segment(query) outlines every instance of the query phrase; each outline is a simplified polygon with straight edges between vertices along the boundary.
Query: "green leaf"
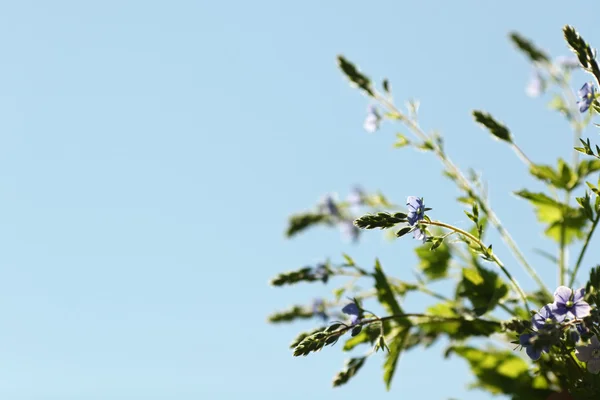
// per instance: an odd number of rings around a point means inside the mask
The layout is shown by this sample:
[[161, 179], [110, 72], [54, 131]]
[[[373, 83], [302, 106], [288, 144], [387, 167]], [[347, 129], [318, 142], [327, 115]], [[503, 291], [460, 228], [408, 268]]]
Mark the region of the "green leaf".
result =
[[384, 372], [383, 378], [386, 385], [386, 389], [389, 391], [391, 387], [391, 383], [396, 369], [397, 364], [401, 354], [405, 347], [410, 332], [410, 328], [405, 328], [399, 330], [398, 334], [394, 336], [389, 346], [389, 351], [386, 357], [383, 368]]
[[292, 215], [289, 220], [289, 224], [286, 233], [286, 237], [291, 237], [299, 233], [312, 226], [323, 222], [328, 221], [328, 216], [321, 214], [303, 213], [305, 214], [300, 214]]
[[404, 314], [402, 309], [396, 300], [394, 292], [391, 287], [384, 272], [378, 259], [376, 259], [375, 264], [375, 269], [373, 276], [375, 280], [375, 288], [377, 292], [377, 296], [379, 301], [389, 314], [393, 315]]
[[583, 179], [589, 175], [595, 172], [600, 171], [600, 160], [596, 159], [592, 159], [590, 160], [584, 160], [580, 162], [577, 168], [577, 174], [579, 177], [579, 179]]
[[333, 386], [338, 387], [342, 385], [347, 383], [353, 376], [355, 376], [365, 363], [367, 356], [362, 357], [354, 358], [347, 360], [343, 370], [336, 374], [333, 380]]
[[557, 201], [542, 193], [536, 193], [524, 190], [514, 193], [518, 196], [528, 200], [534, 206], [538, 220], [547, 224], [547, 227], [545, 231], [546, 235], [560, 243], [561, 230], [564, 229], [565, 241], [568, 245], [577, 238], [584, 237], [583, 229], [587, 223], [587, 219], [581, 208], [574, 208]]
[[368, 214], [358, 218], [353, 223], [358, 227], [364, 229], [372, 229], [377, 228], [384, 229], [392, 227], [396, 224], [406, 222], [407, 218], [406, 214], [402, 213], [396, 213], [392, 215], [386, 212], [380, 212], [376, 214]]
[[[291, 285], [301, 282], [305, 282], [326, 281], [327, 279], [322, 275], [315, 274], [314, 268], [310, 267], [303, 267], [301, 269], [278, 274], [277, 276], [271, 279], [270, 284], [274, 286], [278, 286]], [[326, 264], [325, 265], [326, 270], [329, 271]]]
[[476, 122], [487, 128], [495, 137], [499, 139], [507, 142], [512, 143], [512, 138], [509, 130], [504, 125], [497, 121], [489, 114], [481, 111], [476, 110], [472, 112]]
[[344, 351], [350, 351], [359, 345], [364, 344], [373, 344], [380, 334], [380, 327], [373, 325], [365, 325], [360, 334], [359, 334], [346, 340], [342, 349]]
[[533, 62], [543, 62], [550, 63], [550, 59], [546, 53], [542, 50], [536, 47], [532, 41], [522, 36], [516, 32], [511, 32], [509, 36], [511, 40], [517, 47], [520, 50]]
[[399, 133], [397, 133], [396, 136], [396, 141], [393, 146], [396, 148], [399, 148], [407, 146], [411, 144], [410, 140], [408, 139], [403, 135]]
[[445, 278], [447, 274], [451, 257], [450, 247], [445, 243], [441, 243], [434, 252], [424, 247], [416, 247], [415, 251], [419, 259], [419, 268], [430, 281]]
[[493, 310], [498, 304], [500, 300], [508, 294], [508, 288], [495, 272], [483, 268], [478, 266], [475, 268], [463, 268], [462, 273], [462, 279], [459, 291], [459, 295], [466, 298], [471, 302], [474, 312], [479, 316]]
[[371, 82], [369, 78], [362, 73], [360, 71], [354, 64], [350, 62], [341, 55], [337, 57], [339, 67], [353, 85], [361, 89], [370, 96], [374, 98], [374, 93], [371, 86]]
[[447, 350], [446, 355], [456, 354], [468, 362], [473, 373], [477, 377], [477, 381], [471, 387], [482, 389], [496, 395], [503, 394], [511, 396], [513, 400], [545, 399], [552, 393], [548, 388], [545, 379], [540, 375], [534, 377], [530, 372], [530, 364], [511, 351], [503, 351], [491, 348], [487, 349], [481, 349], [465, 346], [453, 346]]
[[291, 322], [300, 319], [311, 319], [314, 315], [312, 310], [299, 306], [293, 306], [291, 308], [273, 313], [268, 317], [268, 322], [272, 323]]
[[423, 333], [430, 337], [435, 337], [445, 334], [451, 339], [458, 340], [462, 340], [472, 336], [489, 336], [494, 333], [500, 331], [501, 327], [500, 323], [478, 319], [467, 318], [461, 316], [466, 314], [466, 310], [458, 311], [453, 303], [445, 302], [427, 308], [427, 314], [444, 318], [449, 320], [424, 319], [418, 323]]

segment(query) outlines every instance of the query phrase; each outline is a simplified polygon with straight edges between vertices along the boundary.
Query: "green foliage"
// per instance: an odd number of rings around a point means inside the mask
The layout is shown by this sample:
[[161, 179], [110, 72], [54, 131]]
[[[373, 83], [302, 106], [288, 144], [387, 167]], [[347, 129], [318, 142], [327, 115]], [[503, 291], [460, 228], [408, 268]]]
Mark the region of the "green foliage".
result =
[[327, 281], [327, 279], [321, 276], [314, 273], [314, 269], [311, 267], [304, 267], [298, 270], [282, 273], [271, 279], [270, 284], [276, 286], [292, 285], [301, 282]]
[[364, 357], [352, 358], [347, 360], [343, 370], [336, 374], [333, 380], [333, 386], [337, 387], [347, 383], [360, 369], [364, 364], [367, 357], [363, 356]]
[[268, 317], [268, 321], [272, 323], [291, 322], [300, 319], [309, 319], [314, 316], [313, 311], [300, 306], [293, 306], [286, 310], [280, 311], [273, 313]]
[[595, 145], [595, 153], [591, 146], [589, 138], [585, 140], [581, 139], [580, 140], [581, 144], [582, 143], [583, 147], [575, 147], [574, 149], [579, 152], [588, 155], [592, 156], [596, 158], [600, 159], [600, 147], [597, 145]]
[[542, 50], [536, 47], [532, 41], [522, 36], [516, 32], [511, 32], [509, 36], [511, 40], [517, 47], [520, 50], [533, 62], [541, 62], [550, 63], [550, 59], [548, 55]]
[[434, 338], [443, 335], [447, 335], [450, 339], [457, 340], [462, 340], [472, 336], [481, 336], [486, 337], [501, 330], [501, 324], [497, 322], [474, 318], [470, 316], [467, 310], [457, 308], [454, 303], [444, 302], [430, 307], [426, 310], [428, 315], [440, 317], [440, 319], [423, 319], [419, 324], [422, 331], [427, 335]]
[[362, 344], [373, 344], [377, 339], [380, 335], [381, 331], [379, 327], [374, 325], [368, 325], [357, 335], [346, 340], [343, 347], [343, 351], [351, 351], [356, 347]]
[[324, 331], [328, 327], [319, 327], [311, 331], [307, 332], [303, 332], [297, 335], [292, 341], [289, 346], [290, 349], [294, 349], [306, 338], [318, 332]]
[[495, 137], [499, 139], [507, 142], [512, 143], [512, 138], [509, 130], [504, 125], [497, 121], [489, 114], [481, 111], [476, 110], [472, 112], [476, 122], [487, 128]]
[[552, 393], [548, 388], [546, 381], [540, 376], [533, 377], [529, 371], [529, 366], [527, 362], [510, 351], [502, 351], [490, 348], [484, 350], [466, 346], [454, 346], [448, 349], [446, 355], [455, 354], [463, 358], [468, 362], [473, 373], [478, 379], [471, 387], [483, 389], [493, 394], [510, 396], [511, 400], [520, 400], [545, 399]]
[[408, 337], [409, 339], [410, 328], [399, 328], [392, 339], [389, 347], [389, 351], [386, 357], [383, 368], [384, 372], [383, 376], [387, 391], [390, 390], [392, 381], [399, 358], [407, 343]]
[[447, 275], [452, 255], [449, 247], [446, 243], [442, 243], [433, 251], [424, 247], [416, 247], [414, 251], [415, 251], [419, 259], [419, 270], [431, 281], [445, 278]]
[[595, 59], [595, 51], [579, 34], [574, 27], [568, 25], [563, 28], [564, 36], [571, 49], [576, 55], [582, 67], [595, 76], [598, 82], [600, 82], [600, 69]]
[[589, 275], [589, 279], [586, 285], [586, 300], [591, 304], [595, 304], [600, 307], [600, 265], [596, 265], [595, 267], [591, 268]]
[[371, 97], [374, 97], [374, 92], [372, 88], [370, 79], [359, 70], [354, 64], [350, 62], [341, 55], [339, 55], [337, 59], [338, 61], [338, 66], [354, 86], [358, 87]]
[[394, 315], [398, 315], [403, 313], [402, 309], [396, 300], [395, 295], [390, 285], [378, 259], [375, 262], [375, 271], [373, 274], [375, 281], [375, 288], [377, 292], [377, 297], [379, 301], [384, 307], [389, 314]]
[[479, 316], [494, 309], [498, 305], [499, 301], [508, 294], [508, 288], [495, 272], [491, 271], [479, 266], [475, 268], [463, 268], [462, 273], [462, 279], [459, 291], [460, 296], [467, 298], [471, 303], [475, 314]]
[[529, 201], [535, 208], [538, 220], [547, 224], [545, 232], [547, 236], [558, 242], [561, 242], [561, 236], [564, 232], [564, 240], [566, 244], [569, 244], [577, 238], [581, 238], [584, 236], [583, 229], [587, 222], [586, 216], [581, 208], [574, 208], [551, 198], [543, 193], [536, 193], [526, 190], [522, 190], [514, 194]]
[[328, 215], [308, 213], [304, 213], [302, 214], [297, 214], [290, 217], [286, 234], [287, 237], [292, 237], [308, 228], [312, 226], [323, 222], [327, 222], [329, 219]]
[[322, 331], [318, 331], [302, 339], [294, 348], [293, 354], [295, 357], [300, 356], [306, 356], [312, 352], [316, 352], [321, 350], [324, 346], [329, 345], [335, 344], [341, 335], [337, 333], [329, 333], [324, 330]]
[[392, 227], [398, 223], [402, 223], [407, 221], [407, 215], [399, 212], [392, 214], [385, 212], [380, 212], [376, 214], [368, 214], [358, 218], [354, 222], [357, 227], [364, 229], [372, 229], [377, 228], [384, 229]]
[[558, 168], [556, 169], [548, 165], [532, 165], [530, 169], [530, 173], [537, 178], [557, 188], [569, 191], [572, 190], [582, 183], [583, 179], [591, 174], [600, 170], [600, 160], [585, 160], [579, 163], [576, 171], [573, 171], [567, 162], [562, 159], [558, 159]]

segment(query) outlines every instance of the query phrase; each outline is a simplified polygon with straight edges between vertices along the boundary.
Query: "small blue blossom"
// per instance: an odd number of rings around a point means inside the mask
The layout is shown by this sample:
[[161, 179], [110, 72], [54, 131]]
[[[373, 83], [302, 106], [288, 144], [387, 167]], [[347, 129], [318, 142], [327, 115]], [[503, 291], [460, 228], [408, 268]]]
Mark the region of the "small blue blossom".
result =
[[[408, 210], [407, 219], [410, 226], [414, 226], [418, 224], [418, 222], [424, 219], [424, 214], [425, 210], [423, 202], [423, 199], [415, 196], [409, 196], [407, 199], [407, 204]], [[419, 228], [416, 228], [413, 233], [413, 238], [424, 241], [427, 239], [425, 232]]]
[[591, 308], [589, 304], [584, 301], [585, 289], [581, 288], [575, 291], [565, 286], [559, 286], [556, 290], [554, 294], [555, 301], [552, 305], [555, 307], [554, 314], [558, 321], [561, 322], [566, 318], [577, 319], [582, 319], [590, 314]]
[[529, 97], [536, 97], [540, 96], [543, 92], [545, 88], [544, 80], [542, 78], [538, 70], [535, 70], [525, 89], [526, 93]]
[[590, 82], [586, 82], [578, 92], [580, 99], [577, 103], [580, 112], [583, 113], [587, 111], [593, 102], [595, 95], [595, 86]]
[[362, 188], [356, 185], [350, 192], [347, 198], [347, 200], [353, 212], [357, 213], [360, 211], [360, 207], [365, 204], [365, 194]]
[[320, 279], [323, 283], [327, 283], [329, 276], [329, 271], [324, 263], [320, 263], [314, 268], [313, 272], [313, 276], [314, 274], [315, 278]]
[[354, 242], [358, 241], [359, 236], [360, 232], [359, 230], [354, 224], [352, 220], [344, 220], [339, 223], [339, 225], [340, 229], [344, 238], [352, 242]]
[[342, 308], [342, 312], [350, 316], [351, 324], [351, 326], [356, 325], [360, 320], [360, 316], [361, 318], [362, 311], [356, 303], [355, 301], [353, 302], [348, 304]]
[[340, 213], [336, 203], [333, 197], [334, 196], [327, 194], [322, 200], [320, 206], [321, 211], [331, 216], [335, 217], [339, 217]]
[[547, 329], [554, 325], [558, 322], [560, 318], [556, 315], [557, 308], [555, 304], [548, 304], [541, 309], [534, 315], [532, 319], [532, 323], [534, 330], [538, 330]]
[[594, 335], [591, 339], [589, 344], [582, 346], [577, 346], [575, 356], [581, 361], [587, 364], [587, 368], [590, 373], [594, 374], [598, 374], [600, 371], [600, 342], [596, 336]]
[[318, 298], [313, 301], [312, 310], [314, 315], [322, 319], [326, 322], [329, 318], [325, 311], [325, 304], [323, 300], [323, 299]]
[[379, 129], [379, 125], [382, 118], [379, 114], [375, 106], [371, 105], [367, 108], [367, 115], [364, 122], [363, 126], [365, 130], [369, 133], [374, 133]]
[[560, 56], [555, 59], [555, 63], [558, 67], [566, 69], [573, 69], [579, 67], [580, 65], [578, 58], [575, 56]]
[[535, 332], [531, 333], [520, 334], [519, 341], [520, 345], [524, 347], [528, 356], [534, 361], [536, 361], [540, 358], [543, 351], [548, 353], [549, 349], [548, 346], [543, 348], [535, 345], [535, 342], [538, 336], [539, 335]]

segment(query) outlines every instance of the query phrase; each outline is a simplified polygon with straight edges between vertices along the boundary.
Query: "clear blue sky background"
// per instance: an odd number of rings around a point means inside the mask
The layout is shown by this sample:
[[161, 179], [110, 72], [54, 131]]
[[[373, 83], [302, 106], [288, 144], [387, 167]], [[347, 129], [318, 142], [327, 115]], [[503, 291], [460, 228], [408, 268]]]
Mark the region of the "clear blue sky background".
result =
[[[330, 389], [331, 378], [346, 357], [337, 347], [303, 359], [293, 359], [287, 346], [292, 337], [312, 324], [280, 327], [264, 323], [270, 311], [329, 293], [323, 285], [306, 285], [286, 291], [267, 286], [269, 277], [347, 251], [368, 268], [377, 254], [388, 272], [409, 279], [415, 241], [386, 242], [378, 231], [365, 234], [360, 247], [342, 242], [336, 230], [317, 230], [288, 242], [283, 237], [287, 214], [310, 207], [322, 194], [333, 190], [343, 196], [355, 182], [401, 203], [407, 195], [424, 195], [438, 220], [467, 224], [461, 207], [453, 202], [457, 190], [441, 176], [439, 163], [429, 155], [391, 148], [395, 129], [388, 125], [371, 137], [361, 129], [367, 101], [348, 86], [335, 67], [335, 54], [344, 53], [376, 79], [390, 78], [397, 99], [420, 98], [422, 125], [443, 130], [449, 151], [462, 167], [476, 167], [490, 183], [493, 206], [552, 286], [556, 275], [547, 262], [530, 251], [535, 247], [550, 249], [528, 205], [509, 192], [535, 184], [508, 148], [490, 138], [471, 121], [470, 109], [485, 108], [507, 123], [526, 152], [536, 161], [551, 162], [560, 154], [568, 158], [572, 139], [566, 122], [546, 110], [544, 100], [532, 100], [523, 93], [531, 69], [507, 41], [507, 31], [517, 29], [556, 55], [568, 54], [560, 30], [565, 23], [575, 24], [588, 40], [600, 47], [597, 11], [566, 7], [563, 2], [487, 2], [311, 1], [256, 1], [229, 2], [187, 1], [29, 1], [5, 2], [0, 11], [0, 207], [2, 211], [0, 239], [0, 397], [8, 399], [357, 399], [366, 396], [437, 399], [481, 399], [481, 393], [466, 391], [467, 369], [462, 360], [441, 360], [442, 347], [412, 351], [402, 359], [391, 394], [385, 395], [378, 354], [347, 388]], [[415, 300], [406, 306], [418, 312], [423, 306]], [[493, 235], [499, 254], [511, 260]], [[516, 271], [526, 287], [532, 287], [526, 277]]]

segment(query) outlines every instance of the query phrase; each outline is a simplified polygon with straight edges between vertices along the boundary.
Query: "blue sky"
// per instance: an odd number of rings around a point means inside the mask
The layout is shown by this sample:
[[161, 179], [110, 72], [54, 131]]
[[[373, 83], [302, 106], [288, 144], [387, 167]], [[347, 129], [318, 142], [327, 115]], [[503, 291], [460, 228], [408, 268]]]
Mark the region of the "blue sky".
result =
[[[378, 354], [348, 387], [332, 390], [329, 383], [345, 357], [337, 347], [303, 359], [293, 359], [287, 346], [292, 337], [311, 325], [269, 326], [264, 320], [271, 311], [330, 292], [318, 284], [286, 290], [271, 289], [266, 282], [277, 273], [348, 252], [367, 267], [379, 255], [388, 273], [408, 278], [415, 261], [410, 240], [387, 243], [379, 232], [369, 232], [358, 247], [341, 241], [337, 230], [316, 230], [289, 242], [282, 237], [288, 214], [310, 207], [325, 192], [345, 194], [354, 183], [383, 192], [399, 203], [408, 195], [424, 195], [438, 220], [467, 224], [461, 207], [453, 202], [457, 190], [440, 174], [440, 166], [430, 155], [392, 149], [393, 135], [402, 129], [388, 125], [373, 136], [361, 130], [367, 101], [348, 86], [335, 67], [335, 56], [342, 52], [375, 79], [390, 78], [397, 99], [420, 98], [422, 125], [443, 132], [449, 152], [461, 166], [478, 168], [490, 184], [492, 204], [539, 271], [554, 285], [555, 272], [532, 248], [551, 249], [527, 204], [510, 194], [523, 187], [538, 187], [507, 147], [492, 140], [471, 121], [470, 109], [486, 109], [510, 126], [518, 142], [535, 161], [550, 163], [558, 156], [568, 157], [572, 140], [567, 123], [546, 109], [545, 100], [531, 100], [523, 91], [531, 72], [524, 58], [513, 50], [506, 33], [517, 29], [556, 55], [568, 54], [560, 30], [565, 23], [574, 24], [588, 40], [600, 47], [600, 33], [594, 12], [537, 2], [473, 2], [314, 1], [290, 2], [257, 0], [253, 2], [159, 1], [24, 1], [5, 3], [0, 14], [0, 206], [2, 210], [0, 267], [0, 396], [13, 399], [232, 399], [244, 398], [339, 399], [385, 396]], [[401, 361], [390, 397], [481, 399], [481, 393], [466, 391], [467, 369], [461, 360], [442, 360], [442, 346], [409, 352]], [[532, 284], [510, 263], [526, 288]], [[493, 235], [499, 254], [511, 258]], [[419, 300], [406, 304], [419, 312]]]

